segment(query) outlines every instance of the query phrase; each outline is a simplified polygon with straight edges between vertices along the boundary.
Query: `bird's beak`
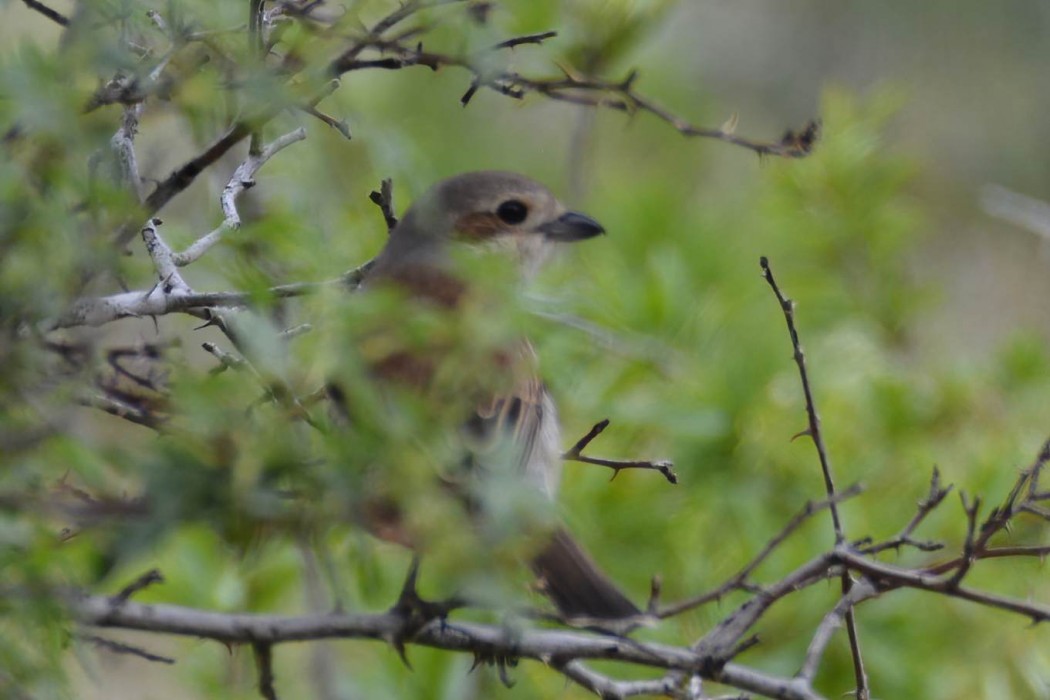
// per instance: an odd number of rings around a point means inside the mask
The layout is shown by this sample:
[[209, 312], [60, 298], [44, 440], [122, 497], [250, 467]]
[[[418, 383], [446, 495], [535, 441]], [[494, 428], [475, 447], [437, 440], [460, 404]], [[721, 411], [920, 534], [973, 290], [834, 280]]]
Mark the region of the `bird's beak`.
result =
[[538, 231], [542, 232], [549, 240], [560, 242], [572, 242], [587, 239], [604, 233], [605, 229], [596, 221], [590, 217], [581, 213], [573, 211], [569, 211], [554, 219], [538, 226]]

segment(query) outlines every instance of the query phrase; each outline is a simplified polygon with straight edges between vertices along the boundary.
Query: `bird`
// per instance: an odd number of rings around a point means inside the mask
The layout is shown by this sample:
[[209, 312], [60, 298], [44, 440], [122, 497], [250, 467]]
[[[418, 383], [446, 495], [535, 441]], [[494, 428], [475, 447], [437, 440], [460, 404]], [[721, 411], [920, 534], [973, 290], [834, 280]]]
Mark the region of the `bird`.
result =
[[[587, 240], [605, 233], [605, 229], [592, 217], [564, 206], [547, 187], [528, 177], [513, 172], [489, 170], [464, 173], [440, 181], [415, 200], [394, 227], [361, 284], [362, 291], [393, 287], [414, 302], [453, 312], [466, 308], [472, 285], [457, 264], [457, 250], [482, 249], [511, 260], [519, 280], [509, 280], [506, 286], [513, 294], [540, 269], [556, 246]], [[492, 364], [502, 370], [503, 380], [495, 387], [483, 387], [460, 431], [469, 463], [484, 465], [470, 470], [471, 478], [486, 479], [484, 464], [499, 461], [513, 473], [511, 477], [545, 500], [553, 502], [559, 489], [562, 460], [561, 435], [557, 406], [539, 374], [535, 349], [524, 337], [492, 352]], [[562, 525], [554, 527], [530, 562], [541, 589], [564, 619], [621, 620], [638, 616], [641, 612]], [[432, 381], [439, 360], [415, 349], [391, 350], [373, 362], [370, 372], [380, 380], [423, 388]], [[411, 545], [411, 538], [398, 534], [396, 509], [377, 508], [379, 526], [391, 539]]]

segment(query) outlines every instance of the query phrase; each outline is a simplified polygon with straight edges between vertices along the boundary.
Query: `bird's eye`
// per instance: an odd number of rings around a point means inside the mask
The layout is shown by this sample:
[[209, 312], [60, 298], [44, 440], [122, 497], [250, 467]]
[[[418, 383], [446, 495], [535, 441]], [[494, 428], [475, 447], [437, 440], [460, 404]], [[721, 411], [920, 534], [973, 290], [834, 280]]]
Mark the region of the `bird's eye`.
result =
[[496, 211], [497, 216], [505, 223], [513, 225], [518, 224], [525, 220], [528, 214], [528, 210], [525, 204], [518, 200], [507, 200], [499, 205]]

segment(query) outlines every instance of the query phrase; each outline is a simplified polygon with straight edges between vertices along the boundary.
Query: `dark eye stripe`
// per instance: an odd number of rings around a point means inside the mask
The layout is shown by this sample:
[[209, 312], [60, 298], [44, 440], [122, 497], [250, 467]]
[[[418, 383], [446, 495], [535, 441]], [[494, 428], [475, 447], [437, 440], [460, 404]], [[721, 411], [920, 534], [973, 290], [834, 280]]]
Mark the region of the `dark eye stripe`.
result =
[[499, 205], [496, 211], [497, 216], [505, 223], [513, 225], [518, 224], [525, 220], [528, 214], [527, 206], [522, 202], [518, 200], [507, 200]]

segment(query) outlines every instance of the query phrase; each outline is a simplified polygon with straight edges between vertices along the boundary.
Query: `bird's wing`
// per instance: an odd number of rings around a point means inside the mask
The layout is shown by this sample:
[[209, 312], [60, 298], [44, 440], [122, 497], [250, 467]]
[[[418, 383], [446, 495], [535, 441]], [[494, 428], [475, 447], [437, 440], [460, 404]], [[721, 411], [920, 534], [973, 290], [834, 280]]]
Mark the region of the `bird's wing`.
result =
[[510, 391], [493, 396], [478, 406], [467, 426], [474, 460], [484, 465], [495, 459], [518, 475], [523, 475], [527, 481], [549, 498], [553, 498], [556, 493], [561, 473], [561, 455], [559, 421], [555, 405], [544, 383], [535, 374], [535, 355], [527, 342], [523, 342], [511, 353], [510, 370], [516, 378]]

